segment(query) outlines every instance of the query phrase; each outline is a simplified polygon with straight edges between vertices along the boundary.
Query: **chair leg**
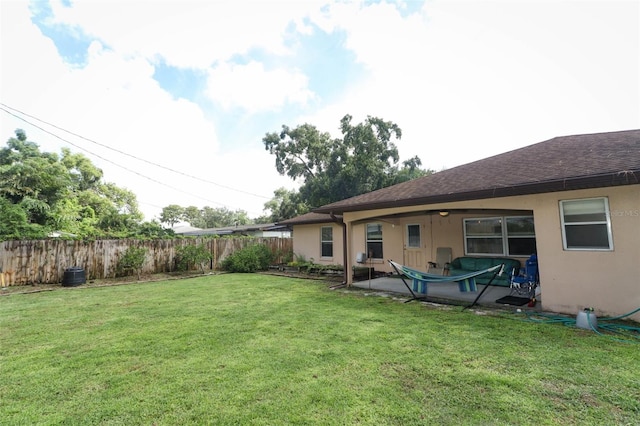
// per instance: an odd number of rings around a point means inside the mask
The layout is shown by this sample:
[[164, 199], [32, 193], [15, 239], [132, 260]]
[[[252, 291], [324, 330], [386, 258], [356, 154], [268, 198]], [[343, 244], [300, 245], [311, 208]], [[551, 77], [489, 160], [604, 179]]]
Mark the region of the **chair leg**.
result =
[[511, 289], [510, 295], [514, 295], [522, 297], [527, 297], [532, 298], [535, 290], [535, 284], [528, 282], [524, 283], [512, 284]]

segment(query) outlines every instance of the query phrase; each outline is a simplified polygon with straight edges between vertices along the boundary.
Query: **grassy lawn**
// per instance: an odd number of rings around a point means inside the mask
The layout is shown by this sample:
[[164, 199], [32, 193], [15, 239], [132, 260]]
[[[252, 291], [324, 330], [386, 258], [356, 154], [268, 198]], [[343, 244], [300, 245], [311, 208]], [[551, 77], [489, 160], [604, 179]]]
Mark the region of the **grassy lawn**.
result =
[[96, 288], [78, 288], [0, 297], [0, 424], [76, 424], [169, 425], [202, 424], [273, 425], [296, 424], [348, 425], [353, 424], [497, 424], [574, 425], [640, 424], [640, 347], [560, 324], [537, 324], [510, 313], [462, 311], [459, 307], [435, 307], [372, 296], [358, 290], [330, 290], [325, 282], [249, 274], [227, 274], [174, 281]]

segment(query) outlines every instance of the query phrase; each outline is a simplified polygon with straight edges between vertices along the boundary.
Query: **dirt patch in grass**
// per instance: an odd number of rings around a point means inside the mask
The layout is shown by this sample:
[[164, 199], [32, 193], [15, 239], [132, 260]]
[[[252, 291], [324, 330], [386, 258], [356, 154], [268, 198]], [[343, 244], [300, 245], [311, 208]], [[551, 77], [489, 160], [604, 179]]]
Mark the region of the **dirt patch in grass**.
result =
[[277, 276], [281, 276], [293, 278], [310, 279], [330, 282], [333, 283], [339, 283], [343, 282], [343, 275], [329, 275], [297, 272], [291, 271], [278, 271], [270, 270], [268, 271], [261, 271], [260, 274]]
[[[172, 273], [163, 273], [142, 275], [139, 280], [137, 276], [132, 276], [89, 280], [85, 283], [76, 286], [66, 287], [59, 283], [54, 283], [46, 284], [38, 283], [25, 285], [4, 287], [0, 291], [0, 295], [23, 294], [59, 290], [68, 290], [84, 288], [100, 287], [122, 285], [140, 283], [148, 283], [161, 281], [189, 279], [189, 278], [202, 277], [203, 273], [189, 272], [176, 272]], [[214, 275], [219, 274], [222, 272], [209, 272], [203, 275]]]
[[[87, 280], [86, 283], [70, 287], [66, 287], [59, 283], [44, 284], [40, 283], [5, 287], [0, 290], [0, 296], [15, 294], [24, 294], [58, 290], [70, 290], [74, 289], [111, 286], [141, 283], [148, 283], [172, 280], [180, 280], [205, 276], [223, 274], [226, 272], [218, 271], [210, 271], [204, 274], [200, 272], [190, 271], [192, 272], [178, 272], [151, 274], [143, 275], [138, 280], [137, 276], [132, 276]], [[339, 283], [343, 281], [343, 276], [332, 276], [308, 274], [293, 272], [271, 271], [264, 271], [259, 274], [282, 276], [294, 278], [310, 279], [324, 281], [331, 283]]]

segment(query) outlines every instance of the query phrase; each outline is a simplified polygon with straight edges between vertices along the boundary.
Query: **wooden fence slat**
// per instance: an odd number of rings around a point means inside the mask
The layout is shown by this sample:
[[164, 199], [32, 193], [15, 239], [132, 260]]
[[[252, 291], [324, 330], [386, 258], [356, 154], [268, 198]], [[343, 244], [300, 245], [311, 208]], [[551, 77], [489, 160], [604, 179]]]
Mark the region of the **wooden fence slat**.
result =
[[199, 245], [204, 243], [212, 256], [211, 269], [218, 269], [221, 262], [235, 251], [253, 244], [266, 244], [274, 254], [282, 257], [283, 253], [292, 251], [293, 243], [291, 238], [270, 237], [270, 238], [257, 237], [255, 238], [205, 238], [162, 240], [96, 240], [92, 241], [60, 240], [16, 240], [0, 242], [0, 269], [5, 285], [48, 284], [61, 283], [65, 269], [73, 267], [83, 267], [87, 279], [115, 278], [119, 257], [131, 246], [147, 248], [147, 255], [141, 274], [151, 274], [175, 271], [175, 258], [177, 248], [190, 244]]

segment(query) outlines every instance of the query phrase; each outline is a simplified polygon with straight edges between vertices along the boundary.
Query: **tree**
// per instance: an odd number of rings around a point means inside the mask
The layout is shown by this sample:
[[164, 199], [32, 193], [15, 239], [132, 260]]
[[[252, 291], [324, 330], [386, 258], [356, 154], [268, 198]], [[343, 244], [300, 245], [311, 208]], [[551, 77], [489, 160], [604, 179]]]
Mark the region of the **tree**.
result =
[[0, 240], [4, 240], [24, 238], [41, 238], [46, 236], [46, 229], [39, 225], [29, 223], [25, 210], [0, 195]]
[[244, 225], [251, 223], [250, 219], [245, 211], [241, 210], [232, 211], [226, 207], [218, 208], [213, 208], [206, 206], [202, 209], [202, 216], [206, 228], [216, 228], [229, 226]]
[[163, 208], [161, 213], [160, 220], [161, 223], [165, 223], [169, 225], [169, 227], [173, 227], [174, 225], [182, 220], [184, 212], [184, 208], [180, 206], [175, 204], [170, 205]]
[[74, 235], [89, 236], [95, 237], [101, 234], [98, 228], [98, 218], [96, 217], [94, 209], [90, 206], [85, 204], [81, 204], [80, 198], [76, 197], [70, 197], [55, 204], [52, 213], [51, 227], [56, 230], [63, 230]]
[[282, 187], [274, 190], [274, 198], [264, 204], [264, 210], [269, 211], [270, 215], [263, 217], [262, 221], [270, 223], [273, 222], [273, 223], [298, 216], [308, 212], [309, 208], [302, 200], [299, 192], [295, 190], [288, 190]]
[[121, 188], [112, 183], [105, 183], [99, 186], [99, 190], [98, 192], [108, 200], [111, 207], [111, 213], [115, 212], [119, 214], [126, 215], [135, 220], [141, 220], [143, 216], [139, 209], [137, 199], [135, 194], [129, 190], [124, 188]]
[[21, 205], [25, 211], [29, 222], [45, 226], [50, 218], [49, 214], [51, 206], [69, 194], [70, 178], [66, 168], [60, 163], [57, 154], [41, 153], [38, 147], [35, 143], [27, 141], [27, 137], [23, 130], [15, 130], [16, 137], [8, 139], [7, 147], [0, 149], [0, 194], [15, 204]]
[[67, 148], [62, 148], [62, 156], [61, 163], [66, 167], [69, 172], [74, 189], [81, 191], [93, 189], [99, 186], [100, 183], [103, 176], [102, 170], [93, 165], [90, 160], [81, 154], [74, 154]]
[[299, 191], [301, 199], [308, 207], [316, 207], [382, 188], [428, 172], [417, 168], [421, 163], [417, 156], [399, 166], [399, 153], [393, 140], [399, 140], [402, 134], [401, 130], [395, 123], [369, 116], [364, 122], [354, 125], [350, 115], [345, 115], [340, 122], [341, 138], [332, 139], [328, 133], [320, 131], [310, 124], [304, 124], [293, 129], [283, 124], [281, 133], [267, 133], [263, 139], [265, 149], [276, 156], [276, 168], [281, 175], [286, 175], [295, 180], [299, 179], [303, 181]]
[[136, 234], [139, 237], [152, 239], [165, 238], [175, 237], [175, 234], [173, 230], [163, 228], [159, 222], [155, 220], [151, 220], [153, 221], [144, 222], [139, 225]]
[[216, 228], [239, 225], [244, 225], [252, 223], [246, 211], [240, 209], [233, 211], [225, 207], [219, 208], [214, 208], [207, 206], [200, 209], [194, 206], [190, 206], [186, 208], [176, 205], [171, 205], [164, 208], [161, 218], [162, 223], [173, 217], [179, 220], [184, 220], [192, 226], [202, 228]]
[[[3, 205], [12, 216], [13, 224], [0, 233], [1, 237], [22, 238], [38, 235], [46, 236], [49, 230], [65, 231], [80, 237], [132, 237], [139, 231], [143, 216], [139, 209], [135, 194], [124, 188], [102, 181], [103, 173], [84, 156], [63, 148], [61, 157], [54, 153], [41, 152], [37, 144], [28, 140], [25, 132], [17, 129], [14, 136], [7, 141], [6, 147], [0, 149], [0, 197], [6, 201]], [[23, 215], [28, 226], [14, 226], [22, 221]], [[20, 216], [15, 216], [17, 209], [21, 211]]]
[[195, 206], [189, 206], [184, 209], [182, 218], [185, 222], [189, 223], [190, 226], [198, 228], [206, 228], [206, 223], [203, 217], [202, 210]]
[[411, 180], [428, 175], [434, 172], [431, 170], [425, 170], [420, 168], [422, 163], [418, 156], [414, 156], [414, 157], [410, 159], [403, 162], [403, 167], [390, 176], [390, 185], [395, 185], [395, 184]]

